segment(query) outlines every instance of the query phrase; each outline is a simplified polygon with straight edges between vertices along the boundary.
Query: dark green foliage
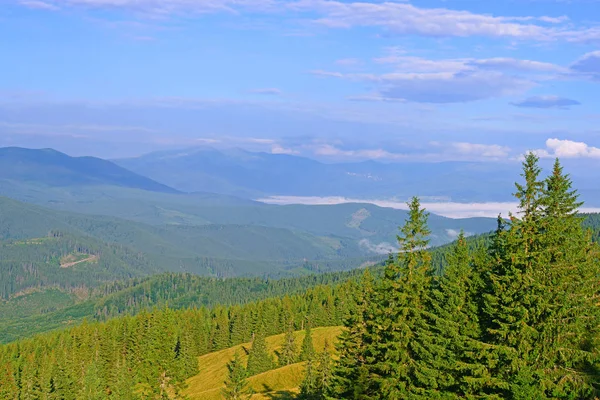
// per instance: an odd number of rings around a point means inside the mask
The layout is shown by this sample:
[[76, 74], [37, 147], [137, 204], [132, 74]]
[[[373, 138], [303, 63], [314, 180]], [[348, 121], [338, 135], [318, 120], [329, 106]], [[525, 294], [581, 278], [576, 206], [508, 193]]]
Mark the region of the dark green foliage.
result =
[[323, 400], [327, 398], [327, 393], [331, 392], [332, 388], [332, 380], [333, 376], [331, 356], [328, 343], [326, 342], [322, 352], [313, 355], [313, 358], [309, 358], [306, 364], [305, 375], [300, 387], [300, 391], [299, 398], [303, 400]]
[[306, 322], [305, 325], [305, 333], [301, 347], [301, 353], [300, 351], [299, 361], [307, 361], [313, 359], [316, 353], [314, 347], [310, 323]]
[[290, 324], [288, 329], [284, 338], [284, 342], [278, 354], [278, 360], [279, 366], [284, 366], [292, 364], [297, 362], [298, 358], [297, 349], [293, 326]]
[[259, 329], [254, 335], [251, 347], [248, 354], [248, 362], [246, 370], [249, 376], [256, 375], [271, 370], [275, 365], [272, 357], [268, 350], [263, 329]]
[[[541, 179], [537, 156], [528, 153], [523, 164], [524, 183], [518, 184], [515, 195], [519, 201], [519, 214], [510, 216], [508, 221], [498, 217], [498, 228], [491, 238], [482, 237], [470, 242], [461, 234], [456, 244], [442, 252], [433, 253], [434, 259], [441, 256], [445, 266], [443, 276], [432, 275], [439, 269], [431, 268], [430, 257], [423, 249], [427, 243], [426, 215], [415, 198], [410, 205], [410, 216], [399, 238], [401, 252], [397, 261], [390, 257], [379, 285], [362, 313], [349, 319], [340, 343], [340, 359], [336, 363], [330, 397], [342, 399], [541, 399], [593, 399], [600, 395], [600, 315], [600, 271], [599, 252], [591, 234], [585, 231], [577, 211], [581, 204], [558, 160], [548, 178]], [[588, 217], [588, 226], [594, 226], [596, 220]], [[365, 328], [360, 328], [361, 317]]]
[[331, 386], [326, 393], [333, 398], [366, 398], [370, 377], [368, 368], [366, 364], [366, 345], [365, 341], [366, 329], [365, 321], [371, 319], [374, 295], [373, 278], [368, 269], [364, 273], [359, 286], [361, 290], [356, 290], [356, 310], [348, 315], [343, 323], [345, 328], [340, 336], [337, 348], [339, 355], [339, 360], [335, 363]]
[[482, 277], [479, 275], [475, 259], [470, 254], [464, 234], [461, 232], [451, 254], [447, 257], [448, 265], [444, 274], [433, 283], [430, 304], [432, 314], [429, 319], [429, 328], [432, 336], [430, 345], [432, 357], [427, 360], [428, 366], [437, 372], [437, 390], [452, 394], [444, 397], [471, 397], [485, 391], [495, 381], [488, 369], [486, 357], [488, 348], [480, 341], [481, 336], [480, 309], [479, 295], [482, 289]]
[[241, 361], [240, 354], [236, 352], [232, 361], [228, 362], [228, 378], [225, 383], [225, 387], [222, 391], [223, 397], [226, 400], [245, 400], [251, 398], [252, 392], [248, 387], [248, 383], [246, 378], [248, 374]]
[[[350, 303], [355, 296], [356, 285], [347, 282], [337, 286], [318, 286], [303, 293], [283, 298], [274, 298], [232, 307], [199, 308], [175, 311], [167, 308], [161, 310], [141, 311], [138, 315], [116, 318], [104, 323], [86, 323], [70, 329], [46, 334], [0, 347], [0, 377], [4, 398], [15, 397], [37, 399], [54, 392], [59, 399], [72, 399], [92, 393], [103, 399], [115, 399], [166, 398], [167, 394], [180, 394], [185, 387], [185, 379], [197, 373], [199, 356], [216, 350], [220, 347], [240, 344], [257, 331], [250, 351], [249, 368], [253, 374], [276, 367], [266, 349], [264, 337], [282, 333], [289, 329], [290, 323], [299, 330], [307, 317], [314, 321], [330, 321], [332, 325], [340, 325]], [[240, 328], [230, 329], [232, 321], [244, 321]], [[221, 331], [219, 324], [228, 327]], [[240, 332], [234, 340], [233, 332]]]
[[432, 376], [428, 376], [429, 368], [426, 362], [432, 356], [430, 347], [431, 337], [427, 327], [429, 315], [426, 310], [432, 273], [430, 259], [430, 255], [426, 250], [428, 243], [427, 213], [422, 209], [418, 198], [413, 198], [409, 205], [409, 218], [401, 229], [401, 233], [399, 237], [400, 253], [397, 261], [391, 260], [386, 267], [383, 279], [376, 295], [376, 300], [378, 307], [374, 309], [373, 318], [366, 320], [366, 359], [371, 373], [370, 392], [379, 393], [386, 398], [403, 398], [418, 396], [429, 399], [428, 388], [437, 384]]
[[305, 372], [303, 380], [300, 386], [300, 393], [298, 397], [303, 400], [314, 400], [318, 399], [318, 394], [317, 383], [318, 379], [315, 360], [312, 358], [306, 361]]

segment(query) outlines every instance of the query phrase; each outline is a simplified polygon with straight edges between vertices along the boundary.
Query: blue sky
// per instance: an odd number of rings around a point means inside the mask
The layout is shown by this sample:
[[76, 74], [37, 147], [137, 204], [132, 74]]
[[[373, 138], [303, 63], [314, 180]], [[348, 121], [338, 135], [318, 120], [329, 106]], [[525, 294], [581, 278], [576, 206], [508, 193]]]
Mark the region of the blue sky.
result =
[[514, 161], [527, 149], [537, 150], [542, 157], [580, 158], [594, 164], [600, 157], [600, 0], [391, 1], [290, 0], [4, 0], [0, 15], [0, 144], [34, 147], [53, 147], [76, 155], [89, 154], [107, 157], [129, 156], [157, 149], [207, 145], [303, 155], [329, 161], [375, 159], [383, 161], [454, 160]]

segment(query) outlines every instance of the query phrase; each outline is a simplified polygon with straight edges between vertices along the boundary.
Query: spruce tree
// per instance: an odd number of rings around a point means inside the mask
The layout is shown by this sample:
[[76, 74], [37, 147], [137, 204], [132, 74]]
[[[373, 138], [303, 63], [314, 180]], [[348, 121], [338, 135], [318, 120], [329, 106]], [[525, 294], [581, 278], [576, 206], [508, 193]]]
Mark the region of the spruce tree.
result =
[[262, 329], [259, 329], [257, 333], [255, 333], [251, 348], [248, 354], [247, 371], [248, 375], [251, 376], [259, 374], [273, 369], [275, 365], [271, 354], [269, 354], [265, 339], [265, 336]]
[[472, 397], [490, 390], [495, 381], [487, 367], [488, 348], [481, 340], [481, 328], [479, 314], [479, 297], [481, 289], [481, 280], [476, 269], [462, 230], [447, 259], [447, 266], [444, 274], [433, 285], [430, 307], [435, 317], [429, 319], [433, 339], [431, 349], [434, 356], [427, 361], [431, 363], [428, 367], [437, 372], [439, 386], [435, 389], [445, 393], [445, 398], [458, 397]]
[[494, 373], [503, 383], [500, 395], [516, 399], [537, 398], [593, 398], [595, 374], [591, 364], [597, 352], [589, 346], [598, 326], [597, 312], [598, 278], [599, 274], [596, 248], [582, 229], [580, 220], [576, 214], [580, 203], [568, 177], [557, 160], [550, 176], [544, 180], [539, 179], [538, 157], [528, 153], [523, 164], [524, 185], [517, 184], [516, 196], [519, 200], [519, 217], [512, 216], [507, 231], [499, 233], [494, 243], [494, 260], [488, 283], [484, 309], [487, 332], [486, 339], [494, 348]]
[[292, 323], [290, 323], [287, 330], [284, 338], [284, 342], [279, 352], [278, 359], [279, 366], [286, 366], [297, 362], [298, 356], [295, 336]]
[[499, 231], [494, 242], [493, 255], [494, 259], [488, 278], [484, 307], [485, 319], [488, 323], [485, 334], [486, 339], [493, 347], [494, 367], [493, 374], [502, 382], [499, 386], [499, 396], [521, 398], [525, 394], [534, 398], [544, 398], [543, 388], [535, 382], [540, 382], [542, 377], [538, 376], [532, 365], [532, 361], [536, 356], [536, 344], [540, 334], [536, 329], [536, 321], [542, 311], [542, 304], [539, 300], [544, 289], [535, 278], [537, 269], [541, 268], [543, 251], [540, 239], [541, 210], [543, 183], [539, 177], [541, 172], [536, 154], [528, 153], [524, 159], [522, 176], [525, 184], [516, 183], [517, 190], [515, 196], [519, 201], [519, 216], [509, 215], [508, 231]]
[[317, 373], [315, 360], [311, 358], [306, 361], [305, 373], [304, 378], [300, 386], [300, 390], [299, 399], [304, 400], [317, 400], [318, 396], [317, 385], [318, 377]]
[[225, 387], [222, 391], [223, 398], [226, 400], [244, 400], [249, 399], [252, 395], [252, 391], [248, 387], [247, 376], [247, 372], [243, 365], [239, 352], [235, 352], [233, 360], [228, 363], [228, 378], [225, 383]]
[[369, 383], [369, 373], [366, 363], [366, 347], [365, 338], [366, 330], [365, 321], [371, 318], [371, 312], [374, 297], [373, 278], [368, 269], [366, 269], [360, 281], [359, 288], [356, 292], [356, 310], [348, 315], [344, 324], [345, 328], [339, 338], [337, 346], [339, 357], [334, 366], [331, 388], [327, 393], [331, 398], [351, 398], [360, 399], [367, 398]]
[[546, 178], [542, 199], [542, 244], [544, 248], [544, 262], [535, 277], [544, 288], [542, 298], [544, 309], [537, 323], [539, 338], [537, 343], [538, 353], [533, 367], [544, 372], [543, 385], [548, 396], [555, 398], [570, 398], [576, 395], [581, 398], [589, 397], [594, 391], [593, 381], [598, 382], [599, 373], [593, 371], [592, 364], [598, 353], [598, 349], [590, 348], [589, 344], [597, 337], [600, 321], [598, 313], [598, 296], [600, 292], [598, 254], [598, 247], [591, 242], [591, 236], [582, 229], [582, 219], [578, 215], [578, 209], [582, 205], [568, 175], [564, 173], [560, 162], [556, 159], [551, 174]]
[[431, 285], [431, 258], [427, 250], [430, 232], [427, 226], [428, 213], [421, 208], [419, 200], [415, 197], [408, 204], [409, 208], [408, 217], [398, 237], [400, 247], [399, 260], [386, 266], [383, 279], [376, 296], [377, 308], [372, 319], [366, 321], [366, 359], [371, 379], [371, 387], [367, 390], [381, 398], [432, 398], [427, 388], [438, 386], [436, 373], [427, 367], [428, 363], [419, 363], [431, 358], [431, 335], [428, 329], [428, 314], [426, 309]]
[[11, 363], [5, 363], [4, 365], [0, 365], [0, 398], [8, 400], [17, 400], [19, 397], [18, 393], [18, 389], [16, 381]]
[[324, 348], [322, 352], [318, 356], [317, 373], [316, 394], [318, 399], [325, 399], [327, 393], [331, 392], [332, 386], [332, 381], [333, 373], [329, 342], [325, 341]]
[[305, 325], [305, 334], [303, 339], [299, 361], [307, 361], [313, 359], [315, 355], [315, 351], [313, 343], [311, 327], [308, 321]]

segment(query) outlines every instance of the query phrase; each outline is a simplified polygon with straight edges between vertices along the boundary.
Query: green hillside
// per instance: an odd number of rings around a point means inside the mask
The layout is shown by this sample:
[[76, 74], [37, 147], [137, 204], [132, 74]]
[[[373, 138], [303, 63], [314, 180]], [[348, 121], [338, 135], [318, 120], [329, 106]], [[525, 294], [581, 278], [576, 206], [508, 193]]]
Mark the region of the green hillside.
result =
[[[247, 349], [251, 348], [251, 343], [246, 343], [199, 357], [199, 374], [187, 380], [188, 387], [184, 393], [192, 400], [222, 400], [221, 390], [224, 386], [228, 374], [227, 365], [232, 359], [236, 352], [240, 353], [242, 362], [247, 363]], [[254, 390], [255, 394], [252, 398], [253, 400], [268, 399], [270, 395], [283, 396], [297, 392], [303, 376], [305, 363], [297, 363], [249, 377], [249, 386]], [[315, 349], [323, 350], [326, 341], [331, 345], [336, 343], [337, 338], [342, 331], [340, 327], [325, 327], [312, 329], [312, 338]], [[268, 352], [277, 360], [277, 351], [283, 344], [285, 334], [266, 337]], [[306, 331], [298, 331], [294, 333], [296, 343], [302, 343]], [[330, 350], [334, 350], [334, 346], [330, 346]]]
[[[346, 268], [357, 266], [368, 260], [371, 255], [356, 242], [348, 238], [331, 236], [318, 236], [298, 230], [254, 225], [174, 225], [154, 226], [112, 217], [85, 215], [50, 210], [0, 197], [0, 240], [46, 237], [50, 231], [68, 232], [73, 235], [91, 237], [106, 243], [122, 245], [143, 254], [156, 269], [164, 271], [191, 272], [204, 275], [223, 276], [288, 274], [284, 270], [296, 268], [308, 262], [337, 262]], [[356, 258], [356, 263], [348, 261]]]

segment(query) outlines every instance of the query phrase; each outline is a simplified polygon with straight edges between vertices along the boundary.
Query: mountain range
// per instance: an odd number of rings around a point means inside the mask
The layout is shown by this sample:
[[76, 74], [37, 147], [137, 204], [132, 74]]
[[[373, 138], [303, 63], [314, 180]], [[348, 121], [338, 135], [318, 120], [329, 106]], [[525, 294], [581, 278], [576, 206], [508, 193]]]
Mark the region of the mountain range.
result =
[[[348, 163], [327, 164], [311, 159], [285, 154], [255, 153], [239, 149], [219, 150], [207, 147], [199, 147], [181, 150], [157, 152], [134, 158], [113, 160], [120, 166], [168, 185], [176, 189], [187, 192], [203, 191], [227, 194], [251, 198], [276, 195], [311, 196], [347, 196], [361, 199], [376, 198], [394, 198], [407, 199], [413, 195], [457, 201], [498, 201], [507, 199], [506, 192], [510, 193], [513, 184], [506, 176], [514, 176], [518, 168], [517, 164], [495, 164], [470, 162], [410, 163], [382, 163], [371, 161]], [[482, 182], [483, 174], [487, 178]]]

